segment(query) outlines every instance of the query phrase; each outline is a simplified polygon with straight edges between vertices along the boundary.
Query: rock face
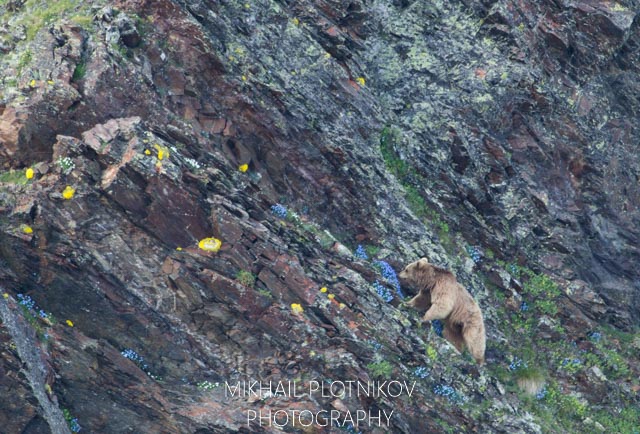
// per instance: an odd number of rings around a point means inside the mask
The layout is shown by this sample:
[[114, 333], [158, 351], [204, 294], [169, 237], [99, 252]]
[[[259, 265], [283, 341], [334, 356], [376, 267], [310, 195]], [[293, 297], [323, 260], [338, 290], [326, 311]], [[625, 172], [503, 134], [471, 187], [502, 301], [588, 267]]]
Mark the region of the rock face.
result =
[[[0, 179], [1, 389], [0, 421], [8, 432], [192, 433], [267, 432], [570, 432], [587, 427], [629, 433], [638, 419], [640, 358], [640, 160], [635, 157], [638, 140], [640, 19], [638, 2], [410, 1], [202, 1], [182, 0], [60, 1], [43, 6], [32, 0], [0, 3]], [[421, 256], [452, 270], [480, 302], [487, 325], [487, 366], [480, 369], [438, 337], [438, 324], [422, 328], [417, 314], [402, 306], [393, 271]], [[340, 385], [387, 381], [387, 394], [340, 393]], [[533, 398], [518, 392], [517, 384], [533, 379], [544, 386]], [[247, 384], [272, 381], [268, 392], [240, 394]], [[221, 240], [220, 250], [200, 248], [205, 237]], [[319, 418], [294, 425], [293, 410]], [[382, 419], [357, 421], [357, 412]], [[277, 387], [295, 382], [299, 393]], [[279, 419], [258, 418], [281, 410]], [[325, 421], [332, 410], [340, 419]]]

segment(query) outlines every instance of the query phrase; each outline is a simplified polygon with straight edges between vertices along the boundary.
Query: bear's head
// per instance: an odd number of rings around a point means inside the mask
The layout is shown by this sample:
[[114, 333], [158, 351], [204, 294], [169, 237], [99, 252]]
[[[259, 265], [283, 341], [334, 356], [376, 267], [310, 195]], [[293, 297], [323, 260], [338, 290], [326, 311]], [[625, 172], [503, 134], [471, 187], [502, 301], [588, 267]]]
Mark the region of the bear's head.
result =
[[399, 274], [400, 281], [403, 286], [407, 286], [415, 290], [430, 289], [434, 282], [435, 274], [435, 267], [431, 264], [430, 264], [426, 258], [422, 258], [417, 261], [408, 264]]
[[455, 276], [447, 270], [429, 263], [425, 257], [409, 264], [399, 273], [400, 283], [404, 286], [411, 288], [416, 291], [431, 291], [436, 284], [441, 284], [445, 282], [455, 282]]
[[423, 258], [406, 266], [399, 274], [399, 278], [402, 286], [410, 288], [418, 293], [406, 304], [420, 310], [427, 310], [431, 304], [431, 296], [430, 291], [435, 281], [434, 277], [434, 267], [429, 263], [427, 259]]

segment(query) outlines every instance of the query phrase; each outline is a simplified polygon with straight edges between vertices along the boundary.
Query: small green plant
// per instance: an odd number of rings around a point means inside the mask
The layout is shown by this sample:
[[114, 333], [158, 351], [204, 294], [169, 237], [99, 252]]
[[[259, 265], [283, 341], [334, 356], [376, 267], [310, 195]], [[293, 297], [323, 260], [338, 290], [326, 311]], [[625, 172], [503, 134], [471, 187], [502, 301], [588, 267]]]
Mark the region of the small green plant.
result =
[[401, 137], [401, 133], [399, 129], [391, 127], [386, 127], [381, 131], [380, 138], [380, 150], [386, 165], [387, 169], [391, 171], [399, 180], [403, 181], [409, 174], [411, 169], [397, 154], [395, 148]]
[[33, 40], [38, 32], [46, 26], [63, 17], [75, 12], [79, 12], [86, 3], [79, 0], [60, 0], [49, 2], [39, 2], [27, 0], [25, 7], [26, 13], [18, 20], [17, 24], [25, 26], [26, 32], [26, 37], [27, 41]]
[[267, 289], [259, 288], [257, 291], [259, 294], [267, 298], [271, 299], [273, 298], [273, 294]]
[[600, 411], [595, 414], [593, 418], [604, 426], [607, 433], [625, 433], [636, 434], [640, 431], [638, 427], [638, 421], [640, 421], [640, 408], [637, 406], [627, 406], [617, 413], [613, 415], [605, 411]]
[[82, 61], [76, 65], [72, 78], [72, 81], [75, 82], [82, 80], [85, 77], [86, 73], [86, 62]]
[[90, 27], [93, 23], [93, 16], [89, 15], [78, 14], [71, 17], [70, 20], [75, 23], [86, 29]]
[[28, 183], [28, 179], [26, 178], [24, 170], [10, 170], [0, 174], [0, 183], [16, 184], [23, 185]]
[[71, 432], [73, 433], [77, 433], [81, 431], [81, 427], [78, 422], [77, 418], [73, 416], [69, 410], [65, 408], [62, 408], [62, 412], [65, 419]]
[[365, 251], [369, 258], [374, 258], [380, 251], [381, 250], [380, 247], [372, 245], [366, 245], [364, 248]]
[[536, 273], [529, 269], [515, 264], [505, 264], [500, 261], [508, 272], [518, 278], [523, 280], [523, 296], [529, 297], [534, 299], [533, 304], [537, 311], [550, 316], [554, 316], [558, 314], [557, 299], [561, 293], [559, 286], [550, 277], [545, 274], [540, 273]]
[[598, 345], [598, 349], [600, 350], [602, 363], [606, 369], [606, 373], [613, 378], [626, 378], [631, 372], [625, 358], [620, 355], [618, 351], [606, 348], [602, 345]]
[[209, 381], [203, 381], [197, 384], [197, 388], [201, 390], [212, 390], [220, 386], [219, 382], [214, 383]]
[[18, 74], [20, 75], [25, 67], [29, 65], [30, 64], [32, 60], [32, 55], [33, 57], [31, 50], [27, 49], [20, 54], [17, 65]]
[[370, 363], [367, 366], [371, 375], [375, 378], [389, 378], [393, 371], [393, 367], [391, 363], [383, 359], [382, 361]]
[[75, 170], [75, 164], [71, 158], [67, 157], [60, 157], [57, 161], [58, 166], [59, 166], [61, 171], [64, 175], [68, 175], [74, 168]]
[[253, 288], [254, 285], [256, 280], [256, 276], [253, 274], [249, 272], [244, 270], [241, 270], [237, 272], [236, 277], [236, 281], [244, 286], [251, 288]]
[[436, 350], [433, 346], [427, 344], [426, 347], [425, 351], [430, 360], [435, 361], [437, 358], [438, 354]]

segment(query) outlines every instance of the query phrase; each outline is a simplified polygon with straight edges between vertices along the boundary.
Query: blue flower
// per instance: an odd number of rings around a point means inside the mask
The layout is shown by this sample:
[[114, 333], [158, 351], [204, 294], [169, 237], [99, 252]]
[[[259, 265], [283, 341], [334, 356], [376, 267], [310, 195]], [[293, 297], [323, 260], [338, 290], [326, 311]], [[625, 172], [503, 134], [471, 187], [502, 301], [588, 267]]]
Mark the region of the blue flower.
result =
[[38, 313], [40, 317], [44, 319], [48, 318], [48, 314], [44, 311], [41, 308]]
[[595, 342], [599, 342], [601, 340], [602, 336], [600, 332], [594, 331], [595, 332], [591, 332], [588, 336], [591, 340]]
[[509, 366], [509, 371], [514, 371], [520, 369], [526, 369], [528, 366], [528, 364], [519, 358], [518, 357], [514, 357]]
[[466, 401], [465, 397], [458, 394], [454, 388], [448, 385], [437, 385], [433, 387], [434, 394], [445, 397], [452, 403], [462, 403]]
[[348, 424], [345, 428], [346, 431], [351, 434], [361, 434], [361, 431], [356, 431], [355, 427], [351, 424]]
[[429, 372], [427, 368], [422, 366], [423, 367], [416, 367], [413, 372], [413, 375], [421, 379], [423, 379], [429, 376]]
[[364, 260], [368, 260], [368, 256], [365, 250], [362, 245], [358, 245], [358, 246], [354, 254], [354, 255], [356, 258]]
[[473, 262], [477, 264], [478, 263], [482, 260], [482, 254], [480, 249], [476, 246], [467, 246], [466, 248], [467, 252], [473, 261]]
[[366, 342], [373, 347], [373, 349], [377, 351], [381, 349], [382, 347], [382, 345], [378, 342], [375, 340], [371, 339]]
[[124, 357], [130, 360], [131, 360], [143, 370], [146, 372], [148, 367], [148, 366], [144, 361], [143, 357], [133, 350], [129, 349], [124, 349], [121, 353]]
[[81, 427], [78, 422], [78, 418], [74, 418], [69, 421], [69, 426], [70, 430], [74, 433], [78, 433], [81, 429]]
[[524, 300], [521, 304], [520, 309], [521, 312], [525, 312], [528, 311], [529, 307], [527, 303]]
[[385, 261], [377, 260], [379, 261], [374, 261], [373, 265], [379, 270], [382, 276], [390, 285], [394, 287], [398, 296], [402, 299], [404, 296], [401, 290], [400, 283], [396, 273], [392, 266]]
[[581, 365], [582, 363], [581, 359], [577, 358], [572, 359], [568, 358], [566, 358], [561, 362], [561, 366], [565, 367], [566, 366], [577, 367]]
[[541, 400], [545, 398], [548, 392], [547, 391], [546, 387], [544, 387], [539, 391], [535, 394], [536, 399]]
[[34, 308], [35, 306], [35, 301], [31, 299], [32, 298], [28, 295], [21, 294], [17, 294], [18, 302], [21, 305], [25, 307], [30, 310]]
[[377, 293], [385, 302], [389, 302], [393, 300], [393, 296], [387, 287], [383, 285], [378, 281], [376, 280], [373, 284], [374, 287]]
[[433, 390], [436, 395], [442, 396], [446, 397], [454, 394], [455, 390], [450, 386], [446, 385], [436, 385]]
[[439, 320], [433, 320], [431, 323], [436, 334], [441, 337], [443, 336], [443, 323]]
[[283, 218], [283, 219], [287, 217], [288, 213], [287, 208], [282, 205], [278, 203], [278, 204], [273, 205], [271, 208], [271, 212], [278, 217]]

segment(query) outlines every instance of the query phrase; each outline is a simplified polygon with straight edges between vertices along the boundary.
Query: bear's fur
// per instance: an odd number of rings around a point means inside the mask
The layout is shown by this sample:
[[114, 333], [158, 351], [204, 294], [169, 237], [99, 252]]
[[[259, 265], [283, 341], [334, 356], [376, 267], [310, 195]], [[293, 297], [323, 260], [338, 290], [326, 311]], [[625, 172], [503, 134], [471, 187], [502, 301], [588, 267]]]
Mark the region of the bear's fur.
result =
[[484, 361], [486, 339], [483, 318], [480, 308], [467, 290], [459, 284], [452, 273], [442, 268], [430, 264], [427, 259], [423, 258], [406, 266], [399, 275], [402, 284], [419, 291], [417, 295], [406, 304], [420, 310], [426, 310], [422, 321], [443, 320], [444, 326], [443, 335], [460, 352], [467, 348], [478, 364], [482, 365]]

